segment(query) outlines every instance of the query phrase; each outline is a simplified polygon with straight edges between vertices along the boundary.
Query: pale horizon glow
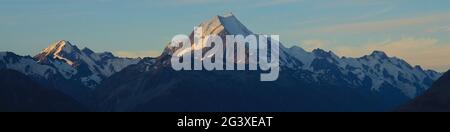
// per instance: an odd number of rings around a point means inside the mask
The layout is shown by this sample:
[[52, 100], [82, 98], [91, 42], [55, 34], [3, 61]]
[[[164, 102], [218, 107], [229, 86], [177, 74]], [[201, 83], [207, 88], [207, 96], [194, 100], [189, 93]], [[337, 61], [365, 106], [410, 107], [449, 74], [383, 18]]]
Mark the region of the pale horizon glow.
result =
[[287, 47], [299, 46], [307, 50], [318, 48], [332, 51], [341, 56], [358, 57], [369, 54], [374, 50], [383, 50], [390, 56], [394, 56], [405, 60], [412, 65], [420, 65], [425, 69], [433, 69], [441, 72], [446, 71], [450, 68], [450, 37], [450, 0], [431, 0], [427, 1], [419, 0], [249, 0], [245, 1], [235, 0], [136, 0], [132, 1], [114, 0], [12, 0], [1, 0], [0, 5], [0, 51], [11, 51], [21, 55], [29, 55], [33, 56], [49, 45], [61, 39], [68, 40], [80, 48], [87, 47], [97, 52], [109, 51], [118, 56], [133, 57], [158, 56], [174, 35], [181, 34], [189, 34], [196, 25], [217, 15], [222, 15], [228, 12], [233, 12], [240, 21], [255, 33], [268, 34], [279, 34], [281, 42]]

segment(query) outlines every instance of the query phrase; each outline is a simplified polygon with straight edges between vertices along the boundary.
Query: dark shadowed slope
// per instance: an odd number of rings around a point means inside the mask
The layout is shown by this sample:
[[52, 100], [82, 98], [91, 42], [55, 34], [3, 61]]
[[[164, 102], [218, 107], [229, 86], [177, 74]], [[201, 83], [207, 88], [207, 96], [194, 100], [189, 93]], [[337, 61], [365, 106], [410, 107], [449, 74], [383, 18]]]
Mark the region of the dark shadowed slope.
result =
[[33, 81], [25, 75], [19, 72], [12, 70], [7, 70], [5, 69], [0, 71], [0, 111], [5, 112], [54, 112], [81, 111], [85, 111], [85, 109], [81, 107], [81, 105], [71, 98], [58, 91], [52, 89], [48, 89], [43, 87], [37, 83]]
[[448, 72], [435, 82], [431, 88], [422, 95], [418, 97], [408, 104], [400, 108], [398, 111], [419, 112], [450, 112], [450, 71], [448, 71]]

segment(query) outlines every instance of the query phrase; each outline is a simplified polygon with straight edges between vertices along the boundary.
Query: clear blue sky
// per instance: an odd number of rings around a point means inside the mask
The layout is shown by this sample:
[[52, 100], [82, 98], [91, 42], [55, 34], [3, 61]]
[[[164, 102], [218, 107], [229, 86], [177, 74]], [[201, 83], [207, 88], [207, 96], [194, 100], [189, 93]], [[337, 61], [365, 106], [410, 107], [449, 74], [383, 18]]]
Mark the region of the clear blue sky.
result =
[[256, 33], [279, 34], [282, 41], [287, 47], [297, 45], [306, 49], [321, 48], [328, 50], [332, 50], [341, 56], [359, 56], [367, 54], [376, 49], [386, 51], [388, 55], [403, 58], [414, 65], [421, 65], [425, 67], [443, 71], [450, 68], [450, 18], [450, 0], [444, 0], [117, 0], [116, 0], [0, 0], [0, 51], [11, 51], [24, 55], [33, 55], [50, 44], [61, 39], [68, 40], [80, 47], [88, 47], [96, 51], [110, 51], [123, 55], [154, 55], [161, 51], [175, 34], [189, 34], [195, 25], [216, 15], [232, 12], [251, 30]]

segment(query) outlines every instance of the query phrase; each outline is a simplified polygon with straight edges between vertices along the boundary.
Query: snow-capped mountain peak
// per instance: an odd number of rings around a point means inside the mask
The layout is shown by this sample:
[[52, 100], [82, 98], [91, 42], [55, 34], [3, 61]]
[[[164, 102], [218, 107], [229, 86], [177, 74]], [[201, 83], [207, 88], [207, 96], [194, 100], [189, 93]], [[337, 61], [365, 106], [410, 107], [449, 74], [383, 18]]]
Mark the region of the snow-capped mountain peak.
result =
[[69, 41], [61, 40], [46, 48], [40, 53], [34, 57], [40, 64], [53, 66], [56, 69], [67, 79], [73, 79], [80, 80], [87, 86], [93, 88], [100, 83], [102, 79], [106, 78], [128, 66], [128, 65], [135, 64], [139, 62], [140, 58], [132, 59], [134, 58], [120, 58], [115, 56], [111, 53], [107, 52], [101, 53], [96, 53], [88, 48], [84, 48], [81, 50], [76, 46], [72, 44]]
[[72, 45], [69, 41], [61, 40], [57, 42], [44, 49], [41, 53], [41, 54], [45, 54], [46, 56], [53, 55], [57, 55], [61, 54], [61, 52], [69, 53], [74, 51], [75, 49], [79, 49], [76, 46]]
[[374, 50], [370, 56], [375, 57], [379, 59], [387, 59], [388, 57], [388, 56], [385, 52], [376, 50], [375, 51]]
[[[218, 35], [222, 40], [225, 44], [226, 35], [241, 35], [245, 36], [254, 34], [237, 19], [231, 12], [222, 16], [218, 15], [208, 20], [201, 23], [191, 32], [190, 37], [192, 45], [191, 48], [186, 48], [181, 51], [177, 52], [176, 56], [182, 56], [183, 54], [192, 53], [188, 51], [208, 50], [211, 47], [205, 47], [208, 39], [208, 36], [213, 35]], [[160, 58], [166, 58], [166, 55], [171, 55], [175, 53], [179, 48], [173, 47], [169, 44], [164, 51]], [[169, 64], [168, 59], [164, 59], [162, 63], [165, 64]], [[244, 62], [246, 61], [240, 60], [234, 60], [237, 62]], [[195, 42], [194, 36], [199, 39]], [[202, 58], [194, 58], [197, 59], [203, 59], [207, 57]]]
[[74, 65], [74, 63], [70, 58], [70, 57], [74, 57], [73, 54], [73, 52], [78, 52], [79, 50], [76, 46], [72, 45], [69, 41], [61, 40], [57, 42], [44, 49], [42, 52], [35, 56], [35, 58], [37, 58], [39, 62], [43, 62], [48, 61], [47, 58], [49, 58], [61, 60], [70, 65]]
[[328, 52], [322, 49], [315, 49], [311, 52], [314, 54], [318, 57], [326, 58], [330, 57], [334, 59], [339, 59], [339, 58], [334, 52], [330, 51], [328, 51]]
[[225, 29], [229, 34], [238, 35], [244, 35], [244, 36], [252, 34], [254, 34], [245, 26], [231, 13], [230, 13], [223, 16], [218, 16], [219, 19], [221, 23], [225, 28]]

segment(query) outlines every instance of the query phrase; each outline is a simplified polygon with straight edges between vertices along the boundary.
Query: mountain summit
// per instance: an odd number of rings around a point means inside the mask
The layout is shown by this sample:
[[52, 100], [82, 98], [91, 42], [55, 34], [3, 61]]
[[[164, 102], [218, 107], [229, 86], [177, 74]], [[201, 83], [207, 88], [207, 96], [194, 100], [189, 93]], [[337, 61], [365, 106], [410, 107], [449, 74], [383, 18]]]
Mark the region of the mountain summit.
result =
[[77, 47], [73, 45], [69, 42], [64, 40], [61, 40], [57, 42], [44, 49], [41, 53], [37, 54], [34, 58], [39, 62], [44, 64], [48, 64], [52, 63], [52, 60], [57, 60], [62, 62], [71, 66], [75, 66], [73, 65], [77, 62], [74, 62], [78, 56], [76, 55], [80, 53], [80, 51]]
[[205, 35], [210, 35], [212, 34], [221, 36], [222, 35], [228, 34], [237, 35], [242, 35], [246, 36], [252, 34], [254, 34], [244, 26], [232, 13], [230, 13], [223, 16], [216, 16], [208, 21], [203, 22], [198, 26], [203, 29], [202, 34]]
[[140, 59], [123, 58], [116, 57], [109, 52], [101, 53], [95, 53], [91, 50], [87, 48], [80, 50], [77, 46], [73, 45], [68, 41], [61, 40], [46, 48], [40, 53], [34, 57], [41, 64], [53, 66], [55, 68], [67, 79], [74, 79], [80, 81], [85, 85], [90, 88], [94, 88], [104, 79], [121, 70], [127, 66], [132, 64], [136, 64]]
[[45, 53], [47, 55], [53, 54], [57, 54], [62, 51], [69, 52], [70, 52], [75, 48], [77, 48], [68, 41], [64, 40], [59, 40], [59, 41], [51, 45], [43, 50], [42, 53]]

